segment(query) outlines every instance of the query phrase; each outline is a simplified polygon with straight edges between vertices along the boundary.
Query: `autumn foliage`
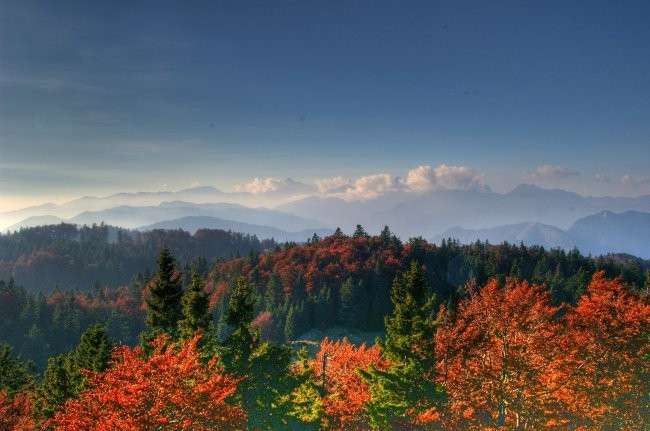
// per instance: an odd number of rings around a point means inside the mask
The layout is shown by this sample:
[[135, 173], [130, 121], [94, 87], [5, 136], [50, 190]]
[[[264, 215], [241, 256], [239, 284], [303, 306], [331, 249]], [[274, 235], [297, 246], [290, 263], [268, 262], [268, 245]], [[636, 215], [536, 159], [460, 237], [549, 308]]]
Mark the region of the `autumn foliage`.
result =
[[35, 422], [33, 418], [33, 409], [28, 393], [24, 391], [18, 393], [12, 397], [5, 391], [0, 391], [0, 430], [23, 431], [30, 431], [35, 429]]
[[548, 292], [544, 287], [509, 279], [502, 285], [493, 279], [485, 287], [468, 286], [468, 297], [460, 301], [455, 310], [444, 310], [440, 313], [444, 323], [437, 333], [438, 378], [445, 388], [449, 398], [443, 422], [448, 429], [606, 429], [645, 429], [649, 422], [648, 405], [650, 390], [648, 347], [650, 332], [650, 306], [640, 297], [623, 286], [620, 279], [609, 280], [600, 272], [594, 275], [587, 293], [574, 308], [552, 306]]
[[167, 336], [162, 336], [153, 343], [153, 353], [147, 359], [140, 348], [119, 347], [114, 350], [113, 367], [104, 372], [90, 375], [90, 389], [82, 392], [79, 398], [68, 403], [62, 411], [56, 414], [50, 425], [56, 430], [76, 431], [105, 430], [141, 431], [162, 430], [234, 430], [243, 429], [245, 414], [240, 406], [229, 404], [229, 399], [236, 391], [238, 380], [225, 374], [219, 367], [216, 359], [205, 365], [201, 363], [196, 346], [198, 336], [178, 348], [167, 345]]
[[361, 369], [367, 371], [371, 366], [380, 369], [386, 369], [389, 365], [387, 360], [382, 357], [380, 349], [376, 346], [368, 347], [364, 344], [358, 347], [351, 343], [346, 338], [338, 341], [331, 341], [325, 338], [315, 359], [310, 361], [310, 365], [314, 372], [314, 375], [325, 384], [322, 388], [325, 423], [326, 429], [337, 430], [369, 430], [367, 416], [364, 410], [364, 404], [370, 401], [370, 392], [367, 384], [363, 382], [357, 370]]

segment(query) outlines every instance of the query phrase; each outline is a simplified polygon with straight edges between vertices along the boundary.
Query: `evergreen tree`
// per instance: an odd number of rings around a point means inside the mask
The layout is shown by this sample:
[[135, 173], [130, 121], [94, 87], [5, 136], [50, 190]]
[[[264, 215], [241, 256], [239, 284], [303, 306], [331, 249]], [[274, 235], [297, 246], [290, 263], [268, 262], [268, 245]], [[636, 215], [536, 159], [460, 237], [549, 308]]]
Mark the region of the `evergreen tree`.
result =
[[170, 334], [174, 339], [178, 334], [178, 322], [183, 316], [181, 299], [183, 295], [182, 279], [182, 275], [176, 272], [176, 266], [174, 257], [170, 253], [169, 249], [165, 246], [161, 250], [159, 257], [157, 261], [158, 267], [155, 279], [145, 300], [147, 307], [147, 313], [146, 322], [154, 334], [158, 334], [164, 332]]
[[12, 347], [6, 343], [0, 343], [0, 392], [5, 391], [12, 395], [26, 387], [31, 385], [35, 368], [34, 364], [30, 362], [24, 363], [19, 358], [12, 358]]
[[73, 354], [65, 355], [61, 354], [57, 356], [50, 358], [44, 373], [41, 385], [38, 389], [36, 397], [37, 399], [36, 407], [39, 414], [45, 418], [52, 418], [55, 412], [59, 410], [67, 401], [75, 397], [78, 393], [78, 382], [72, 376], [74, 365]]
[[434, 381], [434, 335], [437, 324], [434, 318], [434, 297], [431, 293], [426, 280], [426, 274], [414, 260], [407, 272], [395, 278], [391, 295], [394, 308], [393, 315], [386, 317], [385, 322], [387, 336], [384, 342], [377, 340], [386, 358], [390, 360], [391, 365], [387, 371], [372, 369], [367, 372], [361, 372], [363, 379], [370, 385], [371, 401], [366, 405], [372, 429], [416, 429], [417, 416], [441, 403], [443, 391]]
[[108, 364], [111, 359], [113, 344], [108, 337], [106, 327], [100, 324], [96, 324], [85, 331], [82, 335], [74, 354], [74, 360], [76, 368], [96, 372], [102, 372], [108, 368]]
[[359, 224], [357, 224], [355, 230], [353, 234], [353, 238], [355, 239], [360, 238], [369, 238], [369, 236], [362, 226]]
[[297, 335], [296, 330], [296, 312], [293, 303], [289, 308], [286, 319], [284, 329], [284, 337], [287, 342], [293, 341]]
[[107, 328], [101, 324], [96, 324], [85, 331], [81, 336], [79, 343], [74, 352], [69, 358], [66, 363], [66, 370], [69, 378], [73, 386], [73, 391], [76, 395], [86, 388], [86, 378], [81, 370], [85, 370], [95, 372], [101, 372], [107, 369], [112, 356], [113, 344], [107, 336]]
[[349, 277], [342, 285], [340, 293], [340, 315], [342, 323], [349, 328], [359, 328], [365, 316], [363, 310], [363, 306], [366, 305], [365, 296], [362, 281], [355, 282]]
[[290, 372], [292, 350], [287, 346], [260, 342], [258, 334], [254, 333], [251, 325], [253, 320], [255, 303], [252, 299], [255, 287], [240, 275], [235, 289], [229, 301], [224, 321], [234, 329], [221, 346], [221, 356], [227, 371], [244, 378], [239, 387], [238, 396], [244, 408], [248, 413], [249, 429], [268, 430], [287, 429], [291, 399], [286, 395], [291, 393], [296, 384]]
[[196, 271], [192, 275], [192, 282], [182, 298], [183, 319], [178, 322], [181, 340], [188, 340], [192, 338], [198, 330], [202, 330], [206, 334], [212, 330], [213, 317], [209, 311], [209, 297], [204, 288], [204, 283]]

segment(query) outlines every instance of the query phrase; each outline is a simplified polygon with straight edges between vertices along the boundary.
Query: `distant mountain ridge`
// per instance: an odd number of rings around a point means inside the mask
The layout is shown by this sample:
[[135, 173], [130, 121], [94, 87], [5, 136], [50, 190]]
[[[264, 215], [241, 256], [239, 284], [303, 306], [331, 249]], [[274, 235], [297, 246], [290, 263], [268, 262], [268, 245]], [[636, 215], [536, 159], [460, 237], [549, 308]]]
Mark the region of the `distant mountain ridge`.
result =
[[610, 253], [627, 253], [646, 259], [650, 259], [650, 213], [631, 211], [616, 213], [609, 211], [602, 211], [578, 220], [566, 231], [555, 227], [534, 222], [498, 226], [484, 229], [466, 229], [455, 227], [431, 238], [435, 243], [447, 238], [457, 239], [462, 243], [470, 243], [478, 240], [485, 241], [495, 244], [506, 242], [517, 244], [522, 242], [526, 245], [539, 245], [549, 248], [561, 248], [567, 250], [577, 248], [584, 254], [600, 255]]
[[[103, 198], [85, 197], [60, 205], [48, 204], [0, 214], [0, 230], [4, 231], [60, 221], [88, 225], [104, 223], [133, 229], [173, 221], [175, 226], [197, 229], [197, 218], [189, 222], [188, 217], [203, 217], [208, 226], [215, 226], [214, 218], [247, 225], [242, 227], [260, 233], [259, 227], [267, 227], [290, 233], [306, 231], [318, 232], [339, 227], [346, 233], [351, 233], [359, 223], [370, 233], [379, 233], [387, 224], [397, 236], [406, 239], [417, 236], [432, 238], [457, 226], [467, 230], [491, 229], [497, 226], [508, 226], [509, 233], [503, 230], [489, 234], [492, 238], [532, 241], [566, 247], [577, 246], [600, 253], [610, 251], [606, 249], [611, 243], [612, 251], [628, 249], [645, 253], [646, 247], [636, 242], [643, 237], [643, 228], [639, 227], [637, 236], [620, 233], [616, 237], [606, 233], [595, 243], [584, 236], [599, 237], [592, 232], [588, 234], [579, 232], [580, 225], [569, 231], [577, 221], [604, 211], [616, 214], [631, 211], [650, 213], [650, 195], [635, 198], [619, 197], [585, 197], [575, 193], [559, 189], [545, 189], [529, 184], [522, 184], [505, 194], [498, 193], [488, 190], [438, 190], [420, 193], [400, 191], [387, 192], [371, 199], [349, 201], [336, 197], [309, 196], [276, 206], [271, 209], [260, 206], [267, 198], [246, 192], [226, 193], [212, 187], [200, 187], [173, 192], [120, 193]], [[642, 219], [628, 217], [626, 223], [643, 223]], [[477, 235], [478, 232], [455, 231], [456, 235]], [[533, 221], [540, 225], [518, 226]], [[625, 236], [627, 244], [617, 238]], [[550, 227], [560, 229], [563, 233], [556, 231]]]
[[294, 232], [290, 232], [267, 226], [255, 225], [206, 216], [190, 216], [172, 220], [162, 221], [151, 225], [138, 227], [137, 230], [142, 231], [147, 231], [155, 229], [181, 229], [193, 234], [200, 229], [218, 229], [235, 232], [245, 233], [256, 236], [261, 239], [273, 239], [279, 242], [291, 241], [296, 242], [303, 242], [312, 237], [314, 233], [322, 237], [332, 234], [332, 229], [310, 229]]

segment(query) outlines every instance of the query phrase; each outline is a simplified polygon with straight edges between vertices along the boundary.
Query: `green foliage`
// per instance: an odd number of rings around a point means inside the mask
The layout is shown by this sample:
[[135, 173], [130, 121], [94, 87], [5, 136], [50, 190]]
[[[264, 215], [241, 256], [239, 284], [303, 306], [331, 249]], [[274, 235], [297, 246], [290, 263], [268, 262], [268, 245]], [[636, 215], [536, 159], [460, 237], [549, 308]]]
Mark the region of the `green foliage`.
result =
[[383, 353], [394, 363], [402, 363], [412, 358], [421, 360], [429, 357], [433, 351], [433, 340], [436, 326], [434, 305], [435, 297], [430, 291], [426, 278], [426, 274], [416, 261], [412, 261], [408, 271], [398, 276], [394, 279], [391, 297], [394, 309], [392, 316], [387, 316], [385, 320], [386, 338], [382, 345]]
[[212, 329], [213, 318], [209, 310], [209, 297], [204, 289], [204, 282], [195, 271], [192, 275], [192, 282], [188, 289], [183, 296], [181, 301], [182, 303], [183, 319], [178, 322], [181, 340], [188, 340], [192, 338], [198, 330], [202, 330], [204, 334], [210, 333]]
[[0, 343], [0, 391], [6, 391], [11, 395], [23, 389], [32, 385], [35, 368], [34, 364], [30, 362], [25, 363], [19, 358], [12, 357], [12, 347], [6, 343]]
[[385, 318], [386, 332], [386, 340], [378, 342], [384, 354], [391, 362], [391, 366], [385, 371], [374, 369], [361, 373], [363, 379], [370, 386], [371, 401], [367, 403], [367, 409], [372, 429], [401, 429], [412, 423], [418, 414], [442, 402], [443, 391], [434, 381], [434, 377], [431, 373], [435, 366], [434, 349], [434, 337], [437, 324], [434, 318], [434, 297], [431, 293], [426, 278], [426, 274], [417, 262], [412, 261], [408, 271], [394, 278], [391, 298], [394, 308], [393, 315]]
[[146, 323], [154, 333], [166, 333], [170, 335], [174, 338], [178, 336], [178, 323], [183, 317], [181, 300], [183, 295], [182, 275], [176, 272], [175, 260], [167, 247], [163, 247], [157, 260], [158, 268], [154, 281], [150, 288], [149, 294], [145, 299], [147, 307], [147, 312]]
[[42, 382], [37, 392], [37, 400], [36, 407], [40, 415], [45, 418], [52, 418], [55, 412], [59, 410], [67, 401], [73, 398], [78, 394], [79, 388], [79, 380], [71, 376], [76, 375], [77, 371], [74, 365], [74, 359], [72, 354], [65, 355], [61, 354], [48, 360], [48, 364], [44, 373]]

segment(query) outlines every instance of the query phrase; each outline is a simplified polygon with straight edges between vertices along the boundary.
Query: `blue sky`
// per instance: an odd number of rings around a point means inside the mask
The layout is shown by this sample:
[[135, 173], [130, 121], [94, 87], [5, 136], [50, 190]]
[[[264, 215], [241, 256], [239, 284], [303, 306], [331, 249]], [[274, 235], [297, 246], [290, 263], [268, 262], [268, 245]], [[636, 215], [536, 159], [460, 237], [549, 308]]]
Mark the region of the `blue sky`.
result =
[[0, 0], [0, 211], [44, 201], [59, 201], [83, 195], [104, 195], [120, 191], [179, 189], [206, 184], [225, 190], [245, 189], [254, 178], [294, 179], [308, 184], [337, 176], [354, 181], [379, 173], [404, 178], [417, 167], [461, 167], [481, 177], [490, 189], [505, 192], [523, 182], [571, 190], [588, 195], [640, 195], [650, 193], [650, 54], [650, 3], [643, 1], [294, 1], [119, 2]]

